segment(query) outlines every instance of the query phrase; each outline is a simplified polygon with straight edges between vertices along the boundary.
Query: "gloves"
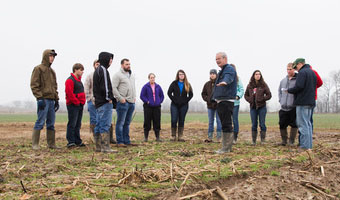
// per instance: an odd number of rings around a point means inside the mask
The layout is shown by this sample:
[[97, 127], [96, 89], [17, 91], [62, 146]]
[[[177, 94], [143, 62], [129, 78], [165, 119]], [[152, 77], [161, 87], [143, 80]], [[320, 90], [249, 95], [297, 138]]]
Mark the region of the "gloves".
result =
[[56, 113], [59, 109], [59, 104], [58, 100], [55, 100], [54, 109]]
[[38, 110], [43, 110], [45, 108], [46, 104], [44, 99], [42, 98], [40, 99], [38, 99], [37, 102]]

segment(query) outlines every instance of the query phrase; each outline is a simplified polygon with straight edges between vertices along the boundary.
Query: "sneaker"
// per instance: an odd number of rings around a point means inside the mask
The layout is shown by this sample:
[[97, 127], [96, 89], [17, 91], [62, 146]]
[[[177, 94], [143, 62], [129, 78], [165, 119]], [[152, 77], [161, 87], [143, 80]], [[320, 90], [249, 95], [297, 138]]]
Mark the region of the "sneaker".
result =
[[67, 148], [70, 148], [68, 149], [76, 147], [76, 144], [74, 143], [69, 143], [68, 145], [67, 143]]

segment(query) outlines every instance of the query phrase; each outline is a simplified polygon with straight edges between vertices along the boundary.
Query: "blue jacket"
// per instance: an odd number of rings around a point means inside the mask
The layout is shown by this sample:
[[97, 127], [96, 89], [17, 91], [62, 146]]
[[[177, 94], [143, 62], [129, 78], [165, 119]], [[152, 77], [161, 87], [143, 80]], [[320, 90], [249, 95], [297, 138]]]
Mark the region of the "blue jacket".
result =
[[[234, 100], [236, 97], [237, 86], [237, 82], [236, 80], [237, 74], [233, 67], [228, 64], [224, 66], [223, 67], [219, 72], [216, 79], [212, 99], [217, 101]], [[228, 84], [224, 86], [215, 86], [221, 82], [224, 82]]]
[[160, 106], [164, 99], [164, 95], [161, 86], [155, 83], [155, 101], [154, 101], [152, 89], [150, 83], [146, 83], [143, 87], [141, 91], [140, 98], [143, 102], [151, 107], [156, 107]]
[[237, 91], [236, 96], [240, 97], [238, 98], [240, 99], [236, 100], [235, 99], [234, 106], [236, 106], [240, 105], [240, 100], [243, 96], [244, 94], [244, 90], [243, 85], [239, 77], [237, 85]]
[[316, 83], [317, 81], [316, 76], [314, 72], [310, 67], [308, 64], [305, 64], [299, 71], [297, 75], [295, 86], [293, 88], [289, 88], [287, 92], [294, 94], [295, 99], [294, 100], [294, 104], [297, 106], [315, 106], [315, 99]]

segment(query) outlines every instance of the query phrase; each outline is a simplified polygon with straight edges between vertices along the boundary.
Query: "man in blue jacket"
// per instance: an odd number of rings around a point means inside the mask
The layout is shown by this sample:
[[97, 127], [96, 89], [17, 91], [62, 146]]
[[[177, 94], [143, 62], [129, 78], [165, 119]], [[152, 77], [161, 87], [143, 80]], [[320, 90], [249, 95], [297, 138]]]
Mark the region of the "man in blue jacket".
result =
[[213, 94], [212, 99], [217, 102], [217, 111], [221, 121], [222, 127], [222, 148], [215, 152], [220, 154], [222, 153], [231, 152], [232, 150], [233, 137], [232, 118], [234, 103], [236, 97], [237, 83], [237, 74], [235, 70], [231, 65], [227, 63], [227, 56], [225, 52], [220, 52], [216, 54], [216, 61], [217, 65], [221, 68], [217, 76], [217, 80], [215, 81], [215, 85]]
[[301, 58], [297, 58], [293, 64], [293, 68], [298, 70], [298, 73], [295, 86], [288, 89], [288, 93], [293, 93], [295, 98], [294, 101], [294, 105], [296, 105], [296, 121], [300, 134], [300, 146], [301, 150], [312, 149], [312, 136], [313, 130], [312, 125], [310, 120], [311, 118], [312, 110], [315, 105], [316, 78], [316, 76], [308, 64], [305, 64], [305, 59]]

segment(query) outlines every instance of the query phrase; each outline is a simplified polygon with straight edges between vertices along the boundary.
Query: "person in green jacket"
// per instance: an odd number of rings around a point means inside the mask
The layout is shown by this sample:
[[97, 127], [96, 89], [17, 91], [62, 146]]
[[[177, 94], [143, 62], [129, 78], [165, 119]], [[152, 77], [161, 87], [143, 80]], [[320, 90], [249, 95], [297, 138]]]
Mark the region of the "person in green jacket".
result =
[[[233, 130], [234, 135], [233, 144], [236, 144], [238, 136], [239, 130], [239, 125], [238, 116], [239, 110], [240, 100], [243, 96], [244, 94], [244, 90], [243, 85], [238, 75], [237, 78], [237, 87], [236, 100], [234, 101], [233, 118], [233, 124], [234, 132]], [[233, 64], [230, 65], [235, 69], [236, 72], [236, 66]]]

